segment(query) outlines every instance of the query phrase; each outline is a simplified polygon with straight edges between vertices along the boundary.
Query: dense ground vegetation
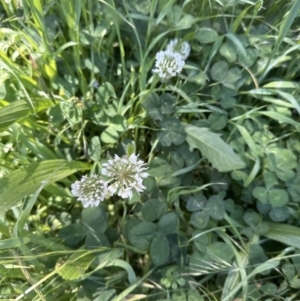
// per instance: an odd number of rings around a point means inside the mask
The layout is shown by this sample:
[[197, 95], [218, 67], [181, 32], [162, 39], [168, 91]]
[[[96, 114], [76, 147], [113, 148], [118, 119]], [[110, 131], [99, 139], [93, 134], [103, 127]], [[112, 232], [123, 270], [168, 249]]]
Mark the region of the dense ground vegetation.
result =
[[[300, 55], [299, 0], [165, 0], [81, 0], [0, 0], [0, 281], [0, 300], [83, 301], [162, 300], [178, 301], [300, 300], [300, 232], [299, 228], [300, 178], [300, 117]], [[86, 207], [74, 197], [74, 183], [84, 176], [110, 174], [103, 171], [115, 157], [135, 159], [135, 153], [148, 170], [131, 169], [141, 175], [135, 179], [140, 191], [133, 190], [109, 196], [96, 207]], [[177, 73], [164, 78], [155, 68], [156, 54], [166, 49], [175, 38], [187, 51], [187, 57], [161, 53], [162, 62], [173, 59], [179, 64]]]

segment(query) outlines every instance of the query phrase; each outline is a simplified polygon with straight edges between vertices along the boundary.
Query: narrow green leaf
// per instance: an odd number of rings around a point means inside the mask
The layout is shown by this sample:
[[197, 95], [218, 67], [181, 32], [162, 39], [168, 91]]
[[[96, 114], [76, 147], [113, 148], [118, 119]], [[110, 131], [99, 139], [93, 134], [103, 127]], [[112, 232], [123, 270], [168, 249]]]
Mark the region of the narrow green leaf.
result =
[[300, 234], [299, 227], [294, 226], [286, 224], [282, 224], [270, 222], [265, 222], [268, 226], [268, 231], [264, 236], [287, 245], [290, 246], [300, 249]]
[[64, 160], [49, 160], [41, 162], [35, 162], [24, 168], [12, 172], [5, 177], [0, 179], [0, 214], [3, 214], [18, 203], [23, 198], [27, 195], [33, 194], [41, 185], [43, 181], [46, 181], [46, 186], [62, 179], [80, 170], [86, 170], [90, 168], [89, 164], [78, 162], [68, 162]]

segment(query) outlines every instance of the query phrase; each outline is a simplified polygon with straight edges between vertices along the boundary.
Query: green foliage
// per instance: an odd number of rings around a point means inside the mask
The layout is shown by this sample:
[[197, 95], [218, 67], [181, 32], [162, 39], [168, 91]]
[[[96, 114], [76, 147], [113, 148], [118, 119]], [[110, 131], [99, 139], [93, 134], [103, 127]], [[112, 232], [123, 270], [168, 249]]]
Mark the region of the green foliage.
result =
[[[285, 1], [170, 0], [78, 1], [2, 0], [0, 7], [0, 221], [1, 279], [0, 300], [64, 300], [105, 301], [138, 300], [202, 301], [213, 300], [299, 300], [300, 259], [299, 212], [300, 195], [299, 132], [300, 119], [299, 50], [297, 20], [300, 4], [299, 0]], [[102, 164], [115, 155], [121, 156], [134, 154], [147, 163], [149, 177], [143, 180], [144, 192], [124, 201], [117, 195], [107, 198], [97, 207], [84, 208], [72, 197], [71, 184], [87, 173], [101, 174]], [[168, 42], [174, 38], [189, 43], [191, 51], [179, 75], [162, 82], [151, 71], [154, 67], [156, 53], [165, 49]]]

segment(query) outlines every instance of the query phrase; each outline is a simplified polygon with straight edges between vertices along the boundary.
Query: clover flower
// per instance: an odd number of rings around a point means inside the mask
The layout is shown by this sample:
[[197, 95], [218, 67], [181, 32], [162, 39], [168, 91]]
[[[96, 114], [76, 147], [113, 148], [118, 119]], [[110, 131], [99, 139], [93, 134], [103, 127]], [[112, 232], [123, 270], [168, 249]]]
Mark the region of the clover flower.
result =
[[85, 208], [89, 206], [98, 206], [100, 202], [102, 202], [106, 196], [107, 194], [107, 186], [105, 182], [106, 181], [103, 181], [99, 175], [93, 175], [89, 177], [85, 175], [85, 176], [82, 177], [80, 181], [78, 181], [74, 182], [71, 186], [71, 193], [76, 197], [83, 203], [83, 207]]
[[108, 193], [112, 195], [116, 193], [123, 198], [132, 198], [132, 193], [134, 189], [138, 194], [147, 188], [142, 184], [143, 178], [148, 177], [148, 173], [144, 172], [147, 168], [143, 167], [146, 165], [142, 160], [138, 160], [138, 156], [133, 154], [129, 157], [121, 158], [117, 155], [112, 159], [102, 165], [102, 175], [106, 176], [109, 179], [105, 182], [108, 186]]
[[191, 48], [188, 42], [185, 42], [179, 43], [179, 40], [177, 39], [172, 39], [168, 44], [166, 48], [166, 51], [174, 52], [175, 53], [179, 53], [182, 57], [183, 60], [186, 60], [188, 57], [190, 53]]
[[185, 65], [185, 61], [183, 60], [181, 55], [179, 53], [175, 53], [171, 51], [161, 51], [156, 54], [156, 58], [155, 67], [157, 68], [152, 70], [153, 73], [157, 73], [161, 79], [162, 80], [164, 81], [174, 76], [175, 76], [182, 71], [183, 66]]

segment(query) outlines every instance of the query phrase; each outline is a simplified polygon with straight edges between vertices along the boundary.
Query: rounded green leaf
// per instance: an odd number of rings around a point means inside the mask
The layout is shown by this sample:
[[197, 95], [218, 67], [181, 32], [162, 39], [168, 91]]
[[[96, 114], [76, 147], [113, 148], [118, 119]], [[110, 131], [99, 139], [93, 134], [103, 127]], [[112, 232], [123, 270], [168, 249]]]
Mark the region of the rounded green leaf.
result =
[[236, 53], [236, 48], [233, 43], [231, 43], [227, 41], [228, 42], [223, 43], [220, 48], [219, 51], [222, 56], [226, 58], [229, 63], [231, 63], [235, 62], [237, 58]]
[[171, 144], [179, 145], [183, 143], [184, 142], [186, 138], [186, 134], [179, 120], [179, 119], [172, 117], [167, 117], [162, 120], [160, 124], [162, 129], [161, 131], [157, 133], [157, 137], [159, 141], [162, 145], [167, 147], [171, 146]]
[[275, 222], [282, 222], [288, 219], [290, 215], [288, 207], [284, 206], [280, 207], [278, 207], [272, 208], [272, 209], [269, 213], [270, 218]]
[[232, 97], [225, 97], [221, 99], [220, 104], [222, 108], [226, 109], [230, 109], [236, 106], [236, 99]]
[[245, 53], [241, 52], [238, 55], [238, 62], [243, 66], [247, 67], [251, 67], [255, 62], [258, 56], [257, 50], [252, 48], [247, 48], [245, 51]]
[[266, 188], [265, 187], [257, 186], [259, 187], [255, 187], [252, 192], [252, 195], [260, 201], [261, 203], [266, 204], [268, 201], [268, 192]]
[[216, 63], [212, 66], [212, 67], [210, 71], [211, 76], [214, 81], [218, 82], [222, 82], [226, 76], [228, 72], [228, 64], [224, 61], [220, 61]]
[[209, 242], [209, 239], [207, 234], [200, 234], [202, 233], [198, 231], [194, 231], [193, 233], [193, 237], [196, 236], [196, 238], [193, 238], [193, 242], [195, 245], [198, 251], [205, 253]]
[[142, 104], [142, 108], [143, 106], [144, 108], [153, 120], [159, 120], [159, 121], [163, 119], [163, 114], [161, 113], [162, 109], [161, 110], [162, 103], [161, 105], [161, 100], [157, 94], [153, 92], [146, 97]]
[[186, 207], [188, 211], [193, 212], [200, 211], [198, 210], [203, 210], [205, 206], [207, 201], [206, 197], [202, 194], [198, 194], [193, 196], [192, 196], [188, 199]]
[[106, 212], [101, 205], [99, 205], [101, 206], [84, 208], [81, 213], [83, 222], [86, 224], [91, 228], [98, 232], [104, 233], [106, 231], [108, 224], [108, 217]]
[[119, 135], [117, 131], [114, 127], [110, 126], [109, 125], [101, 134], [101, 140], [105, 143], [109, 144], [110, 143], [112, 144], [117, 142], [119, 137]]
[[215, 131], [218, 131], [226, 127], [227, 123], [227, 116], [223, 114], [215, 113], [211, 113], [208, 118], [209, 124], [210, 124], [210, 128]]
[[224, 201], [217, 195], [213, 195], [215, 196], [210, 197], [205, 208], [205, 212], [206, 212], [213, 218], [217, 220], [222, 220], [225, 214], [225, 206]]
[[88, 155], [90, 159], [94, 161], [99, 162], [101, 158], [101, 142], [99, 136], [93, 136], [89, 144], [88, 145]]
[[199, 28], [201, 29], [197, 30], [195, 38], [201, 43], [204, 44], [206, 44], [215, 42], [218, 37], [218, 35], [216, 31], [210, 28]]
[[83, 226], [79, 224], [71, 224], [61, 229], [58, 234], [59, 238], [63, 239], [66, 245], [69, 246], [73, 247], [75, 246], [86, 237], [87, 233], [87, 229]]
[[253, 227], [257, 225], [259, 221], [260, 217], [258, 216], [260, 215], [255, 212], [245, 212], [244, 217], [243, 215], [243, 219], [248, 226]]
[[143, 219], [148, 222], [151, 222], [161, 218], [161, 216], [167, 212], [167, 208], [166, 203], [164, 203], [160, 201], [157, 199], [151, 199], [147, 201], [146, 202], [143, 206], [141, 211]]
[[120, 115], [117, 115], [113, 117], [108, 121], [110, 122], [110, 126], [114, 128], [116, 131], [121, 132], [125, 131], [127, 127], [127, 123], [125, 117]]
[[132, 244], [141, 250], [149, 249], [151, 241], [156, 232], [156, 225], [150, 222], [141, 222], [139, 223], [128, 230], [128, 238], [131, 244]]
[[261, 287], [260, 288], [260, 292], [261, 290], [264, 294], [268, 295], [272, 295], [275, 296], [277, 293], [277, 286], [273, 283], [269, 283], [271, 282], [265, 284]]
[[273, 208], [274, 207], [280, 207], [288, 203], [289, 199], [289, 195], [288, 194], [285, 190], [281, 189], [277, 189], [273, 188], [269, 190], [269, 201]]
[[161, 234], [162, 233], [157, 233], [153, 238], [151, 243], [150, 250], [150, 256], [155, 266], [164, 264], [167, 260], [170, 254], [170, 246], [168, 240], [165, 235]]
[[209, 256], [213, 261], [222, 263], [223, 261], [230, 262], [230, 261], [234, 256], [233, 250], [226, 244], [222, 242], [215, 242], [208, 246], [207, 251], [207, 252]]
[[229, 70], [225, 78], [224, 77], [224, 82], [233, 84], [234, 83], [241, 78], [241, 70], [238, 68], [233, 68]]
[[197, 211], [199, 212], [194, 212], [191, 216], [191, 220], [190, 218], [191, 224], [195, 227], [199, 229], [204, 229], [206, 227], [209, 220], [209, 215], [204, 211]]
[[166, 235], [167, 234], [173, 233], [177, 231], [179, 224], [179, 220], [177, 216], [174, 212], [170, 212], [162, 216], [162, 217], [160, 220], [157, 225], [157, 231]]

